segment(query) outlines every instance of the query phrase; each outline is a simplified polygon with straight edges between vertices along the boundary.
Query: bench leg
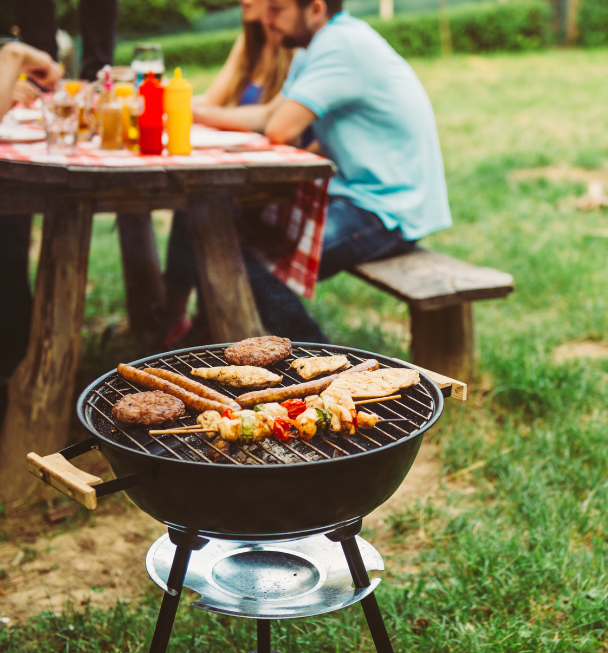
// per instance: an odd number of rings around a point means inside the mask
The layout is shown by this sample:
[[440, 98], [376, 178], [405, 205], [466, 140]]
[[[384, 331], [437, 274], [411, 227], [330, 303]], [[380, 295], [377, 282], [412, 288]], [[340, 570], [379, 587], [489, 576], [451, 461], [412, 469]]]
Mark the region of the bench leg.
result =
[[410, 305], [412, 343], [411, 348], [412, 359], [415, 364], [438, 373], [467, 382], [471, 381], [474, 374], [475, 362], [475, 349], [472, 302], [465, 302], [461, 304], [435, 310], [423, 311]]

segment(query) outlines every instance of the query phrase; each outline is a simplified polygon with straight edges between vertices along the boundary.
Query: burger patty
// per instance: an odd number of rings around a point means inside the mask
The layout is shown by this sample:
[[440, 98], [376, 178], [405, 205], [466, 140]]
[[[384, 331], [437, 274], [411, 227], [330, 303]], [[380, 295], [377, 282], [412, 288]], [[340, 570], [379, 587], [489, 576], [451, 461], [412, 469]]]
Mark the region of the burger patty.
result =
[[116, 403], [112, 410], [112, 416], [117, 420], [126, 424], [158, 425], [168, 422], [173, 422], [185, 413], [184, 403], [179, 399], [161, 391], [153, 391], [136, 393], [125, 396]]
[[228, 363], [236, 365], [246, 365], [262, 367], [266, 367], [284, 359], [292, 353], [291, 341], [286, 338], [282, 338], [274, 336], [266, 336], [262, 337], [249, 338], [229, 346], [225, 351], [225, 357]]

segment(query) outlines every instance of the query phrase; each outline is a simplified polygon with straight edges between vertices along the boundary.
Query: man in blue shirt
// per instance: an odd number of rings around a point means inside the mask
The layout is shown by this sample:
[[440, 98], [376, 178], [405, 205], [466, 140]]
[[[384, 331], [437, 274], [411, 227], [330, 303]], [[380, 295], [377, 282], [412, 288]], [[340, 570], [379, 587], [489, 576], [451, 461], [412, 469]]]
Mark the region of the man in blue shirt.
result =
[[320, 272], [321, 280], [361, 262], [409, 252], [420, 237], [451, 225], [451, 220], [441, 154], [432, 107], [420, 82], [411, 68], [369, 25], [341, 10], [341, 0], [268, 0], [268, 22], [282, 37], [284, 47], [300, 47], [280, 95], [266, 106], [221, 109], [210, 107], [198, 119], [212, 126], [263, 131], [275, 142], [291, 143], [312, 123], [323, 153], [336, 163], [338, 171], [329, 188], [330, 197]]

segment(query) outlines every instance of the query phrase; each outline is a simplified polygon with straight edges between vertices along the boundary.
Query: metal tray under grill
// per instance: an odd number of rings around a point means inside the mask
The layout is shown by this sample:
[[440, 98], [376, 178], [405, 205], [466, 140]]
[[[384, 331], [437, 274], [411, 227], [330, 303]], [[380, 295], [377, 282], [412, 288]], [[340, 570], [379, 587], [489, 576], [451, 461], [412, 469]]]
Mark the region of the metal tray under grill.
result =
[[[385, 422], [369, 430], [350, 436], [335, 434], [324, 436], [318, 435], [308, 442], [297, 440], [289, 444], [271, 440], [252, 444], [233, 443], [230, 454], [224, 454], [201, 434], [182, 434], [150, 435], [147, 427], [121, 425], [112, 418], [111, 412], [115, 403], [124, 395], [143, 390], [112, 372], [98, 380], [83, 392], [78, 403], [79, 416], [89, 430], [113, 445], [149, 455], [187, 462], [232, 465], [288, 465], [327, 461], [346, 456], [356, 456], [415, 437], [432, 424], [441, 411], [439, 390], [434, 382], [422, 373], [420, 384], [400, 391], [401, 399], [371, 404], [360, 408], [374, 411], [383, 419], [400, 419], [394, 423]], [[136, 368], [159, 367], [183, 374], [200, 382], [200, 377], [190, 376], [190, 368], [227, 365], [223, 353], [228, 344], [169, 352], [132, 363]], [[381, 368], [407, 366], [393, 359], [362, 351], [337, 346], [294, 343], [292, 356], [267, 369], [283, 376], [282, 387], [304, 382], [289, 366], [295, 357], [345, 354], [353, 366], [371, 358], [378, 360]], [[205, 384], [231, 397], [246, 393], [204, 379]], [[196, 424], [196, 414], [189, 410], [174, 426], [187, 426]]]

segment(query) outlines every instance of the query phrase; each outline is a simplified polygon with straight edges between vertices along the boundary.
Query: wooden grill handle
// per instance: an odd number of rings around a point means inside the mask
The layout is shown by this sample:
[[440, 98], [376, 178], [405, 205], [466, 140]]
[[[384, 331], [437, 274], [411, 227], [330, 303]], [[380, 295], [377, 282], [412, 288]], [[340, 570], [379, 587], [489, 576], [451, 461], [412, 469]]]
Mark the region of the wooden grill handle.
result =
[[401, 363], [405, 362], [408, 365], [424, 373], [428, 376], [442, 389], [447, 387], [451, 387], [451, 394], [450, 396], [461, 401], [466, 401], [467, 397], [467, 384], [416, 365], [412, 363], [400, 360], [401, 359], [393, 359]]
[[42, 457], [32, 451], [27, 455], [28, 467], [29, 472], [77, 502], [89, 509], [95, 509], [97, 505], [97, 494], [93, 486], [101, 483], [102, 479], [79, 469], [72, 464], [60, 453], [56, 453]]

